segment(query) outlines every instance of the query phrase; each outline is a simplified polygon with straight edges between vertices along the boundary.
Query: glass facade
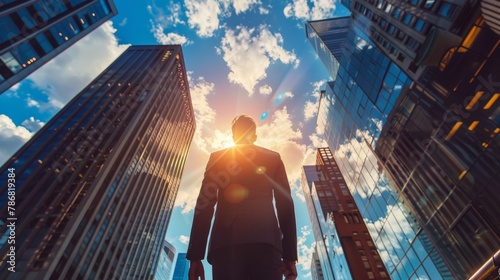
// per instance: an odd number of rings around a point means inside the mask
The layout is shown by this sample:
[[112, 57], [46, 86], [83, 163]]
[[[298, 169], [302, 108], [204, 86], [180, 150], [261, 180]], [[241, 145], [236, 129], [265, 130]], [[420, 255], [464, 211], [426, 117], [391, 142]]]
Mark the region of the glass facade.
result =
[[174, 271], [172, 280], [188, 280], [189, 264], [188, 260], [186, 258], [186, 253], [178, 253]]
[[494, 195], [499, 184], [500, 156], [499, 142], [500, 122], [500, 111], [498, 99], [500, 88], [497, 66], [500, 61], [500, 52], [496, 49], [500, 42], [500, 37], [488, 28], [482, 19], [478, 18], [462, 42], [444, 56], [439, 68], [430, 68], [424, 74], [422, 79], [412, 84], [408, 93], [395, 108], [382, 132], [376, 152], [393, 178], [399, 192], [405, 199], [407, 206], [411, 209], [456, 278], [469, 278], [481, 265], [493, 255], [500, 246], [500, 227], [496, 221], [500, 211], [500, 199]]
[[[442, 5], [446, 7], [439, 16], [451, 20], [448, 25], [429, 17], [423, 22], [416, 18], [416, 9], [407, 25], [421, 34], [428, 27], [430, 32], [423, 39], [413, 33], [407, 33], [408, 42], [422, 42], [422, 52], [413, 59], [390, 54], [379, 39], [378, 29], [365, 21], [377, 14], [374, 9], [384, 9], [385, 18], [394, 8], [384, 1], [372, 7], [371, 1], [355, 1], [349, 5], [353, 13], [352, 36], [359, 36], [370, 45], [363, 50], [355, 46], [358, 41], [350, 39], [345, 51], [352, 55], [339, 58], [338, 75], [327, 86], [320, 103], [318, 122], [323, 128], [328, 143], [358, 204], [365, 205], [365, 211], [359, 207], [366, 222], [373, 225], [372, 234], [391, 274], [392, 279], [405, 279], [416, 277], [426, 277], [430, 279], [467, 279], [500, 248], [500, 229], [495, 217], [500, 216], [500, 199], [494, 193], [500, 179], [500, 135], [500, 78], [497, 65], [500, 61], [500, 36], [491, 30], [478, 11], [477, 6], [464, 10], [469, 3], [461, 2], [452, 7], [437, 0], [432, 12], [437, 13]], [[372, 87], [363, 86], [362, 73], [367, 71], [369, 60], [359, 59], [365, 63], [360, 69], [357, 59], [366, 51], [372, 51], [371, 57], [386, 56], [373, 74]], [[404, 8], [390, 16], [398, 17], [404, 26]], [[419, 65], [419, 76], [403, 63]], [[376, 21], [388, 28], [396, 21], [382, 22], [383, 18]], [[415, 1], [415, 7], [423, 7], [431, 2]], [[378, 78], [383, 80], [379, 87]]]
[[[40, 279], [88, 278], [95, 279], [154, 277], [164, 238], [195, 126], [186, 73], [180, 46], [134, 46], [128, 48], [120, 57], [71, 101], [0, 169], [1, 182], [7, 182], [9, 169], [14, 169], [16, 176], [16, 217], [24, 217], [16, 223], [16, 274], [8, 273], [6, 259], [9, 249], [8, 238], [12, 230], [5, 219], [0, 220], [0, 246], [2, 279], [23, 279], [28, 276]], [[6, 214], [10, 195], [8, 184], [0, 186], [0, 206]]]
[[450, 276], [449, 271], [435, 250], [426, 246], [429, 242], [426, 233], [422, 231], [415, 218], [406, 208], [395, 190], [391, 187], [388, 175], [381, 166], [375, 151], [382, 129], [387, 122], [387, 117], [402, 94], [408, 90], [412, 82], [402, 70], [379, 50], [359, 26], [353, 24], [348, 34], [343, 55], [339, 61], [339, 70], [334, 82], [329, 82], [321, 99], [318, 123], [324, 132], [325, 138], [332, 152], [340, 170], [380, 254], [391, 279], [409, 279], [414, 278], [441, 279]]
[[69, 0], [62, 1], [48, 0], [32, 1], [0, 1], [0, 77], [0, 94], [37, 69], [116, 14], [117, 10], [112, 0], [83, 0], [79, 1]]
[[315, 244], [314, 249], [315, 249], [312, 255], [311, 262], [311, 269], [310, 267], [311, 273], [311, 279], [316, 280], [323, 280], [325, 279], [323, 273], [321, 266], [321, 265], [318, 254], [316, 249], [316, 245]]
[[166, 241], [164, 241], [164, 245], [160, 255], [160, 257], [159, 261], [155, 275], [154, 280], [170, 280], [173, 272], [173, 265], [176, 252], [176, 251], [172, 244], [171, 244]]

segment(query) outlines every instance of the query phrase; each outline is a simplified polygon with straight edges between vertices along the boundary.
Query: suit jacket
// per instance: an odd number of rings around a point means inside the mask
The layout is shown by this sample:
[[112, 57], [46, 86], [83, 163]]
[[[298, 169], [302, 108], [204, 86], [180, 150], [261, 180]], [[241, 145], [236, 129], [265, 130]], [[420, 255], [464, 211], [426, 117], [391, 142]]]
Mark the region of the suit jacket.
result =
[[[220, 248], [239, 244], [252, 243], [266, 243], [271, 245], [282, 252], [282, 258], [288, 260], [297, 260], [297, 243], [294, 207], [289, 184], [283, 163], [279, 154], [275, 152], [255, 145], [240, 144], [233, 147], [212, 153], [208, 163], [196, 205], [188, 250], [186, 258], [190, 260], [200, 260], [204, 258], [207, 240], [212, 220], [215, 204], [216, 210], [208, 252], [208, 260], [211, 264], [211, 253]], [[273, 203], [273, 196], [276, 204], [276, 213]]]

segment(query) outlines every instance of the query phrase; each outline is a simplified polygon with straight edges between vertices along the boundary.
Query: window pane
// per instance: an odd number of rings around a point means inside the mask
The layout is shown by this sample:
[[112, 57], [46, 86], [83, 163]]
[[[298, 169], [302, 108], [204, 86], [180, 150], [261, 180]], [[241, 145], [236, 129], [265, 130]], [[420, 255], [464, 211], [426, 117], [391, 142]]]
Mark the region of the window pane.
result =
[[447, 2], [442, 2], [442, 3], [438, 11], [438, 15], [449, 18], [450, 17], [451, 17], [456, 7], [455, 5]]
[[8, 52], [0, 56], [0, 58], [13, 73], [16, 73], [23, 68], [21, 66], [19, 63], [14, 57], [11, 52]]

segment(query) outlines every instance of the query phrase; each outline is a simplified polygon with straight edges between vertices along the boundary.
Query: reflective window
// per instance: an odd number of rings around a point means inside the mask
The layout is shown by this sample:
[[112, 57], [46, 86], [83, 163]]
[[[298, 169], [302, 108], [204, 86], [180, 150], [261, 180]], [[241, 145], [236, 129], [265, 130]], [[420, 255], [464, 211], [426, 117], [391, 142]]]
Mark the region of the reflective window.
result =
[[37, 41], [45, 52], [46, 53], [52, 52], [53, 48], [48, 39], [45, 35], [46, 34], [40, 33], [35, 37]]
[[424, 8], [426, 9], [430, 9], [434, 6], [435, 0], [425, 0]]
[[0, 56], [0, 58], [13, 73], [15, 73], [19, 72], [22, 68], [22, 67], [20, 64], [12, 54], [11, 52], [8, 52]]
[[426, 32], [429, 26], [429, 24], [425, 21], [422, 19], [418, 18], [415, 22], [414, 26], [413, 26], [415, 30], [420, 31], [418, 32], [424, 33]]
[[438, 11], [438, 15], [448, 18], [450, 18], [453, 14], [456, 8], [456, 5], [448, 2], [443, 1], [440, 6]]
[[22, 33], [13, 21], [10, 16], [6, 15], [7, 16], [1, 16], [0, 19], [0, 43], [4, 43]]
[[407, 14], [409, 13], [405, 14], [402, 21], [407, 25], [409, 25], [412, 19], [413, 19], [413, 15], [411, 14]]
[[397, 19], [399, 19], [402, 14], [402, 10], [399, 8], [395, 8], [397, 9], [394, 9], [393, 13], [393, 17]]
[[28, 65], [34, 63], [38, 58], [39, 60], [39, 56], [29, 42], [25, 42], [20, 44], [12, 50], [13, 54], [23, 65], [24, 68], [25, 64]]
[[35, 20], [33, 18], [26, 8], [19, 9], [17, 13], [22, 20], [25, 25], [26, 25], [27, 29], [30, 29], [36, 26]]

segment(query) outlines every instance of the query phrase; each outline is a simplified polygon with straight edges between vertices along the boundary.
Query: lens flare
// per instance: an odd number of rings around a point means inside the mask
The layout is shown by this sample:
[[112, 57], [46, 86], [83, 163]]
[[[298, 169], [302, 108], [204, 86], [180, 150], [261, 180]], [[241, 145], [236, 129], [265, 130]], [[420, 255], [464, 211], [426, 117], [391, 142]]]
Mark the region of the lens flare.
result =
[[265, 120], [268, 116], [269, 112], [267, 110], [263, 112], [260, 117], [261, 120]]
[[237, 184], [231, 184], [225, 189], [224, 194], [224, 196], [226, 200], [232, 203], [238, 203], [245, 199], [248, 195], [249, 193], [248, 189], [241, 185]]
[[260, 166], [256, 168], [256, 173], [260, 175], [265, 173], [266, 171], [266, 167], [264, 166]]

